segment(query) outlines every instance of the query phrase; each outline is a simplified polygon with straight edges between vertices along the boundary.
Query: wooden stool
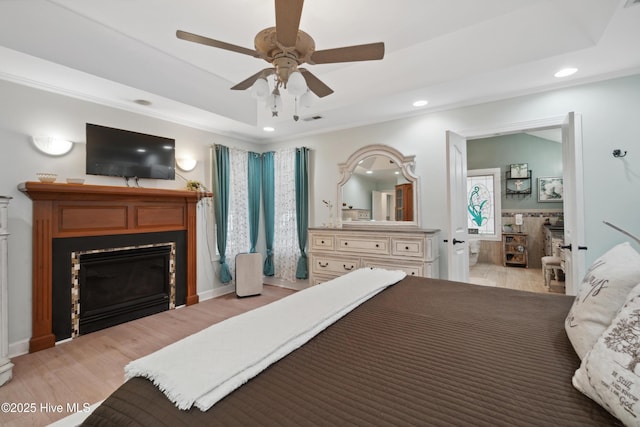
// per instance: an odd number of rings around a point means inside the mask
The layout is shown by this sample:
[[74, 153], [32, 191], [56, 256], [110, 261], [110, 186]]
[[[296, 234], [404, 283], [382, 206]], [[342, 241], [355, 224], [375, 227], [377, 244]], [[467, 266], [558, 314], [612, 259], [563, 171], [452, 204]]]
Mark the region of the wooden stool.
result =
[[557, 256], [545, 256], [541, 258], [542, 265], [542, 269], [545, 283], [545, 287], [550, 288], [551, 273], [553, 272], [554, 276], [557, 281], [558, 277], [558, 271], [562, 270], [561, 265], [561, 258]]

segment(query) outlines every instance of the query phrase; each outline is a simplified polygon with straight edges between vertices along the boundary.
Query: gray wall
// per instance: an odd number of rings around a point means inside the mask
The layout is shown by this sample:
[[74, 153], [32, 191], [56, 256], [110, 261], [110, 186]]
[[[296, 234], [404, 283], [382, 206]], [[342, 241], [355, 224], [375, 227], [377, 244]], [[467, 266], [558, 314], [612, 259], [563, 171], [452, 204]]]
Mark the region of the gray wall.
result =
[[[467, 144], [467, 169], [501, 168], [502, 209], [562, 209], [563, 203], [538, 202], [537, 193], [537, 177], [562, 177], [562, 144], [523, 133], [517, 134], [470, 140]], [[529, 168], [532, 172], [532, 195], [506, 195], [505, 173], [510, 169], [510, 165], [516, 163], [527, 163]]]

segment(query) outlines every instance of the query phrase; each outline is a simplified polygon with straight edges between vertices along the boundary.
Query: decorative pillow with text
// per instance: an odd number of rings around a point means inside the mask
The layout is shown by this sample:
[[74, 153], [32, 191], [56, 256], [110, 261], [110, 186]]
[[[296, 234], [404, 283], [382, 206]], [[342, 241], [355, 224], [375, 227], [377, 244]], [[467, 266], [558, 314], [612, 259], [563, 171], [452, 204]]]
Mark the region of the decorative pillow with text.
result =
[[583, 393], [602, 406], [627, 426], [640, 426], [640, 284], [631, 291], [628, 299], [605, 332], [597, 340], [594, 346], [584, 357], [580, 367], [575, 373], [572, 381], [574, 386]]
[[610, 324], [613, 318], [623, 304], [632, 288], [640, 282], [640, 254], [626, 242], [616, 246], [596, 260], [586, 273], [572, 307], [565, 321], [565, 328], [568, 336], [576, 352], [581, 359], [593, 346], [598, 338]]

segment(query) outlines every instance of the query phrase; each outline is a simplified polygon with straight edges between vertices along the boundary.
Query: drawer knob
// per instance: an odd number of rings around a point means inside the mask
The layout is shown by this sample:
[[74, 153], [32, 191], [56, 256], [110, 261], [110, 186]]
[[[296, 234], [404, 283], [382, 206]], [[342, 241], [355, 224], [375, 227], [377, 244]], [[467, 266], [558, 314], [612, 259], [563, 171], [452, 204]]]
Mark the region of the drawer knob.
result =
[[329, 263], [328, 265], [328, 262], [324, 264], [323, 263], [319, 261], [319, 263], [318, 261], [319, 266], [323, 268], [328, 267]]
[[348, 244], [348, 242], [344, 242], [344, 245], [347, 246]]
[[378, 248], [379, 248], [379, 244], [376, 244], [375, 247]]
[[323, 244], [326, 242], [323, 240], [321, 240], [321, 243]]
[[346, 264], [343, 264], [343, 268], [348, 271], [349, 271], [353, 270], [354, 266], [352, 265], [349, 267], [348, 268]]
[[409, 250], [409, 247], [407, 246], [405, 246], [405, 250]]

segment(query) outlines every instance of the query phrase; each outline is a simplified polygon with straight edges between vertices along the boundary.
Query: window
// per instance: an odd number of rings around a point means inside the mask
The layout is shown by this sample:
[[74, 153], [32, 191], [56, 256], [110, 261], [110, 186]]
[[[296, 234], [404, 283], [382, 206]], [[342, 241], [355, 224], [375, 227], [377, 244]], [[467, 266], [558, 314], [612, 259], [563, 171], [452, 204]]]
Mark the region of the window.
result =
[[469, 170], [467, 174], [467, 193], [468, 229], [470, 235], [478, 235], [481, 240], [501, 240], [501, 228], [500, 224], [501, 210], [501, 188], [500, 184], [501, 170], [498, 168], [487, 169]]

